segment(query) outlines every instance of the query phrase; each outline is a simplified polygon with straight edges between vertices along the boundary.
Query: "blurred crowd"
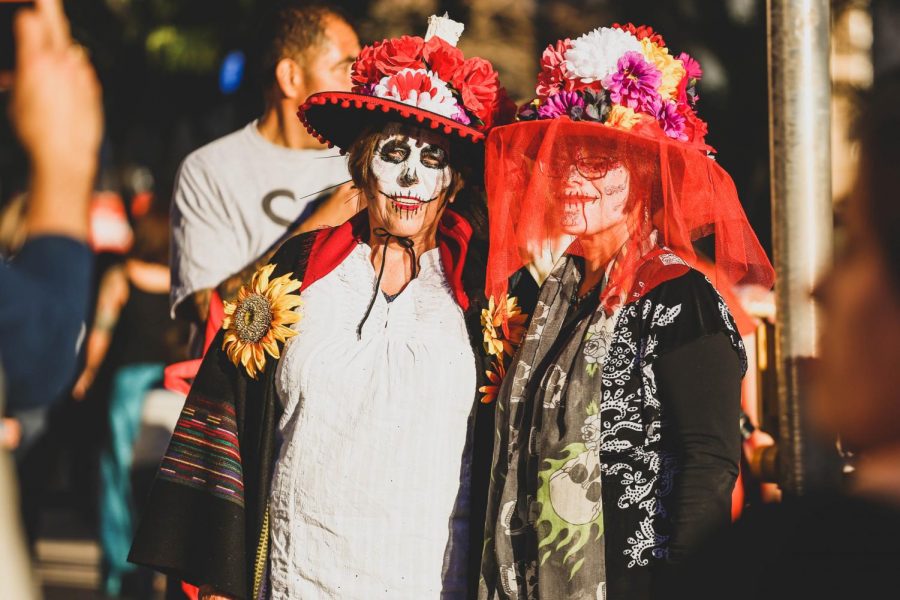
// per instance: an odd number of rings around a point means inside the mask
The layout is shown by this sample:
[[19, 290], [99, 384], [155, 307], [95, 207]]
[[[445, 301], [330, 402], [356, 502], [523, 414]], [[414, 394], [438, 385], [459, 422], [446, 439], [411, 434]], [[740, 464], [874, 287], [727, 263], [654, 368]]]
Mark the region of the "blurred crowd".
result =
[[[60, 0], [36, 0], [34, 7], [20, 10], [15, 19], [15, 67], [9, 83], [10, 120], [29, 161], [28, 189], [0, 205], [0, 446], [0, 598], [29, 598], [39, 596], [29, 563], [45, 508], [59, 502], [75, 506], [101, 542], [103, 592], [111, 597], [155, 598], [154, 575], [126, 561], [136, 520], [202, 354], [222, 322], [224, 301], [234, 300], [242, 283], [269, 260], [284, 240], [298, 233], [343, 223], [364, 207], [336, 150], [324, 147], [296, 118], [297, 107], [316, 91], [351, 89], [350, 68], [361, 47], [354, 28], [340, 10], [323, 4], [274, 10], [257, 32], [258, 69], [273, 75], [260, 81], [265, 110], [241, 129], [190, 153], [183, 161], [172, 189], [154, 188], [139, 171], [122, 193], [95, 192], [103, 126], [102, 93], [87, 51], [72, 39]], [[734, 517], [749, 503], [758, 505], [700, 556], [698, 580], [742, 582], [732, 588], [737, 597], [812, 597], [811, 589], [827, 596], [866, 579], [874, 586], [887, 581], [886, 564], [877, 559], [900, 531], [900, 384], [894, 359], [900, 348], [900, 204], [896, 203], [900, 79], [887, 75], [877, 81], [860, 114], [861, 160], [855, 190], [838, 217], [847, 235], [830, 274], [812, 291], [826, 314], [817, 392], [809, 404], [816, 428], [854, 454], [854, 468], [839, 490], [762, 507], [779, 496], [772, 486], [747, 478], [735, 494]], [[723, 290], [750, 349], [759, 324], [756, 292]], [[755, 389], [745, 389], [746, 467], [757, 447], [773, 443], [755, 427]], [[842, 548], [867, 545], [866, 558], [848, 558]], [[168, 598], [183, 597], [179, 581], [168, 582]], [[746, 583], [747, 572], [772, 575]]]

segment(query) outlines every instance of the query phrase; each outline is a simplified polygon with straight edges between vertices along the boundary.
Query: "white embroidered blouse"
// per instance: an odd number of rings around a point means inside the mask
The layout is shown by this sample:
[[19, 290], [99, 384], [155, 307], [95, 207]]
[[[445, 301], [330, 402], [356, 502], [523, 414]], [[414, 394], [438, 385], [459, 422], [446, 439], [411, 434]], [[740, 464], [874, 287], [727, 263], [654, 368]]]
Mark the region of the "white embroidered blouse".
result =
[[302, 321], [294, 326], [300, 333], [287, 344], [276, 375], [278, 393], [285, 410], [278, 427], [282, 443], [272, 485], [270, 508], [271, 526], [270, 579], [272, 598], [414, 598], [463, 597], [465, 593], [465, 557], [456, 543], [452, 553], [447, 552], [450, 528], [467, 538], [468, 490], [461, 491], [461, 473], [468, 469], [465, 448], [476, 383], [476, 366], [461, 310], [452, 297], [436, 248], [421, 255], [419, 275], [390, 303], [380, 291], [358, 341], [356, 331], [374, 291], [376, 274], [370, 261], [371, 247], [360, 243], [336, 269], [303, 292]]

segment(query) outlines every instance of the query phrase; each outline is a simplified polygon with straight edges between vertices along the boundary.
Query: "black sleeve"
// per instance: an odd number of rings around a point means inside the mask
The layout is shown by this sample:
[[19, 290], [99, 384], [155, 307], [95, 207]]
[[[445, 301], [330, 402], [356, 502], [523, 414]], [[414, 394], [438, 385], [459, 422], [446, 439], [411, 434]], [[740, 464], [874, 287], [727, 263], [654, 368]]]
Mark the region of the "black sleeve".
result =
[[682, 562], [706, 537], [730, 523], [732, 492], [738, 472], [741, 444], [738, 425], [740, 408], [742, 375], [739, 357], [726, 333], [717, 333], [697, 339], [658, 358], [654, 367], [659, 396], [665, 414], [667, 446], [678, 455], [679, 470], [675, 477], [673, 493], [667, 507], [671, 512], [672, 533], [669, 545], [669, 558], [672, 563]]

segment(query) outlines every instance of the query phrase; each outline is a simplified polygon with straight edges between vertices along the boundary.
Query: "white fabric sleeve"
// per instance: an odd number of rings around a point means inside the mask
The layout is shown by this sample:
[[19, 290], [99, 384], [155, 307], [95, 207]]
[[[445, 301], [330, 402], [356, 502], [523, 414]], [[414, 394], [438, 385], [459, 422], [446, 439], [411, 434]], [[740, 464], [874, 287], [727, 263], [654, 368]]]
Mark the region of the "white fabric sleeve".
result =
[[180, 167], [175, 186], [171, 212], [171, 284], [170, 301], [171, 317], [175, 317], [175, 309], [185, 298], [200, 290], [214, 288], [225, 279], [242, 268], [239, 242], [235, 234], [236, 228], [225, 199], [215, 181], [212, 173], [196, 155], [192, 154], [187, 157]]

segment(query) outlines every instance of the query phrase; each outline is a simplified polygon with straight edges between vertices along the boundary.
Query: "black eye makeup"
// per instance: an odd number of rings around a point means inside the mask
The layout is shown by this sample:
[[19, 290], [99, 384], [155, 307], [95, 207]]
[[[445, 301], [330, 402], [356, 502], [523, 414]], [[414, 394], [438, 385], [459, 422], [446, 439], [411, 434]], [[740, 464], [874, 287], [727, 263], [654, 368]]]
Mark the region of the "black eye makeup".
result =
[[432, 145], [428, 145], [422, 150], [420, 159], [423, 165], [430, 168], [438, 169], [442, 169], [447, 166], [448, 162], [447, 153], [442, 148]]
[[410, 154], [410, 147], [406, 140], [402, 139], [392, 139], [383, 144], [379, 151], [380, 158], [386, 162], [395, 163], [395, 164], [403, 162]]

